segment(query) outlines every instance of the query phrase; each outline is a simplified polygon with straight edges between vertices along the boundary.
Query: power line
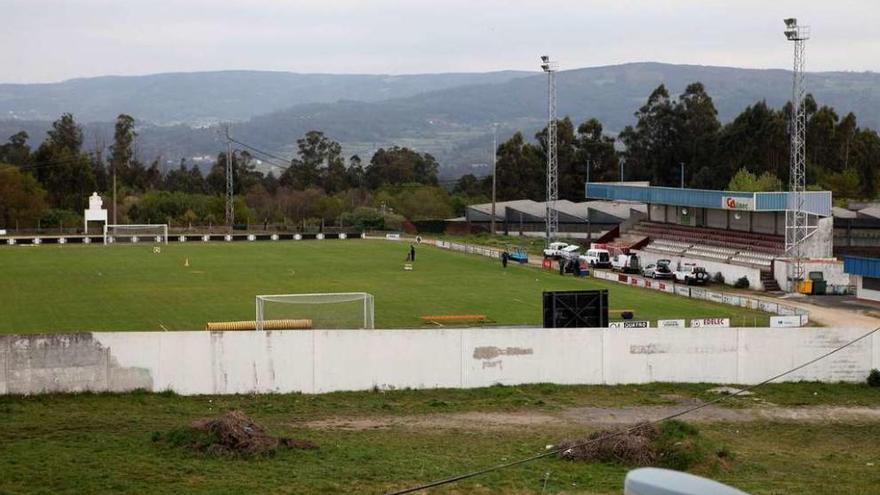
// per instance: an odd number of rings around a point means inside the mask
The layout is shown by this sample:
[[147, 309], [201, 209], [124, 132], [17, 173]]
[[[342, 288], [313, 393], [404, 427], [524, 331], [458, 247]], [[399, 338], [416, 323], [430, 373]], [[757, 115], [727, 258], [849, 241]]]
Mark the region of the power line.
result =
[[31, 162], [17, 167], [22, 170], [34, 170], [59, 166], [80, 162], [84, 155], [80, 155], [78, 156], [73, 156], [69, 158], [61, 160], [41, 162]]
[[[282, 166], [269, 162], [270, 164], [275, 166], [279, 168], [286, 169], [291, 166], [292, 159], [288, 160], [256, 147], [240, 141], [233, 138], [229, 137], [229, 141], [233, 142], [242, 146], [250, 150], [263, 155], [272, 159], [279, 160], [283, 163], [286, 163], [286, 165]], [[264, 159], [262, 160], [269, 161]]]
[[[552, 449], [537, 455], [515, 461], [484, 468], [479, 470], [388, 493], [387, 495], [402, 495], [453, 483], [492, 472], [524, 464], [562, 453], [569, 450], [586, 446], [622, 435], [630, 433], [644, 426], [636, 425], [627, 429], [612, 433], [568, 447]], [[838, 347], [807, 362], [765, 380], [757, 384], [746, 387], [728, 395], [723, 395], [710, 401], [694, 406], [651, 422], [648, 424], [657, 424], [680, 417], [755, 389], [811, 365], [836, 353], [880, 331], [880, 326]]]

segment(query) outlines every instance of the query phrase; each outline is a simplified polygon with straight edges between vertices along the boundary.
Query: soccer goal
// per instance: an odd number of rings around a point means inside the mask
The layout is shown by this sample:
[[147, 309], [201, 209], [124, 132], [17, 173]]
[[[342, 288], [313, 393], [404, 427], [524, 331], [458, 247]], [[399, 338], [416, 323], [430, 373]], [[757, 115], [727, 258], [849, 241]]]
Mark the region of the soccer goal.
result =
[[302, 294], [256, 295], [256, 330], [263, 330], [269, 326], [266, 322], [273, 320], [310, 319], [312, 329], [374, 329], [374, 300], [372, 294], [361, 292], [349, 293]]
[[127, 224], [123, 225], [109, 224], [105, 224], [103, 234], [104, 244], [113, 244], [119, 236], [127, 238], [133, 243], [142, 242], [168, 243], [168, 224]]

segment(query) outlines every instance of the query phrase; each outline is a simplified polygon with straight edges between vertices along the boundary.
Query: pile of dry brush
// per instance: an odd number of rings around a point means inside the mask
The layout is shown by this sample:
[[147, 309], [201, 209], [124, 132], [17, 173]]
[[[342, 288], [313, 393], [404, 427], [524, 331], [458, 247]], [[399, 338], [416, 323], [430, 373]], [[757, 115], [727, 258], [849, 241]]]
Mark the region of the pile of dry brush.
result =
[[575, 461], [613, 463], [636, 467], [645, 466], [656, 466], [679, 470], [709, 470], [729, 468], [734, 456], [726, 447], [720, 446], [702, 435], [695, 426], [681, 421], [672, 420], [657, 424], [642, 422], [630, 427], [611, 429], [594, 432], [585, 438], [563, 441], [558, 444], [559, 456], [565, 459]]
[[303, 449], [316, 449], [317, 445], [307, 441], [269, 435], [263, 427], [255, 422], [241, 411], [233, 410], [217, 417], [197, 419], [191, 423], [190, 428], [172, 431], [165, 435], [154, 434], [154, 442], [163, 439], [174, 445], [186, 447], [214, 455], [241, 455], [248, 456], [272, 454], [280, 448]]
[[575, 440], [565, 440], [556, 447], [561, 449], [560, 454], [562, 458], [570, 460], [600, 462], [614, 462], [634, 466], [650, 466], [656, 463], [658, 454], [653, 443], [660, 437], [660, 432], [655, 425], [646, 422], [635, 425], [631, 430], [627, 428], [596, 431], [583, 439]]

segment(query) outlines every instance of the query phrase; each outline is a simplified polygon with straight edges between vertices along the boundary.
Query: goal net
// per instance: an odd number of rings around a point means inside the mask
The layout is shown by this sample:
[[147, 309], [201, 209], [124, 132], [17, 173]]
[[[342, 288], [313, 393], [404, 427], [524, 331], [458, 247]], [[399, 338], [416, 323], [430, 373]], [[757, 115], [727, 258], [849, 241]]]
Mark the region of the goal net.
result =
[[133, 243], [141, 242], [150, 243], [168, 243], [168, 224], [129, 224], [123, 225], [109, 224], [105, 224], [104, 229], [104, 244], [111, 244], [120, 241], [125, 241]]
[[371, 294], [360, 292], [348, 293], [302, 294], [264, 295], [256, 295], [256, 330], [263, 330], [270, 327], [269, 322], [275, 320], [310, 320], [312, 329], [374, 329], [374, 300]]

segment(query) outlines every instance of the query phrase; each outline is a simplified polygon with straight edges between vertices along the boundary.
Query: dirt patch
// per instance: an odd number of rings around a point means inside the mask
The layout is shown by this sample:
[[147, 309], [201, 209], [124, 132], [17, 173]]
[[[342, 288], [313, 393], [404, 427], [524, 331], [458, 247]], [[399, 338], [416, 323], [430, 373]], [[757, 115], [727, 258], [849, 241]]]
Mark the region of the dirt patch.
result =
[[[184, 447], [214, 455], [233, 455], [252, 456], [273, 454], [280, 448], [301, 449], [314, 449], [318, 446], [307, 441], [269, 435], [264, 427], [255, 422], [241, 411], [235, 410], [213, 418], [202, 418], [193, 421], [189, 428], [171, 431], [165, 435], [164, 440], [173, 445]], [[164, 439], [161, 435], [154, 435], [154, 442]]]
[[[290, 425], [297, 428], [318, 429], [365, 430], [407, 428], [414, 429], [503, 430], [527, 427], [568, 426], [603, 427], [634, 424], [645, 421], [653, 421], [680, 411], [682, 405], [670, 406], [644, 406], [607, 408], [595, 407], [579, 407], [553, 411], [485, 412], [474, 412], [397, 416], [377, 416], [358, 418], [331, 418]], [[880, 408], [862, 407], [809, 406], [801, 407], [780, 407], [764, 404], [759, 407], [739, 408], [728, 408], [709, 406], [689, 414], [686, 419], [694, 423], [772, 421], [820, 422], [847, 422], [880, 421]]]

